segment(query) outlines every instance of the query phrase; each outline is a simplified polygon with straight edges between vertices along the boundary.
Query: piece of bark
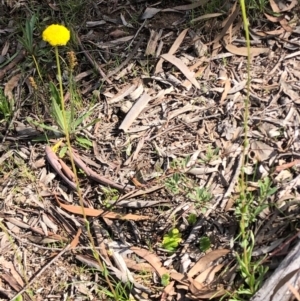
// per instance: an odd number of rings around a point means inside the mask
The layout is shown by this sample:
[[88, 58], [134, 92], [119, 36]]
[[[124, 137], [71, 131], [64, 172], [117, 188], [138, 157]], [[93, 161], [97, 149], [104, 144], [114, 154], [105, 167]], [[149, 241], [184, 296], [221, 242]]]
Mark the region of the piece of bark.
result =
[[150, 37], [148, 41], [147, 47], [145, 53], [146, 56], [153, 56], [155, 55], [155, 51], [157, 47], [158, 41], [160, 38], [162, 34], [162, 30], [161, 30], [158, 32], [154, 30], [150, 29]]
[[291, 299], [292, 294], [289, 289], [288, 284], [292, 285], [297, 291], [299, 288], [299, 283], [300, 261], [300, 240], [273, 273], [271, 277], [267, 279], [263, 286], [260, 289], [249, 301], [287, 301]]
[[136, 102], [129, 111], [119, 127], [119, 130], [123, 130], [126, 133], [129, 128], [143, 110], [147, 105], [150, 100], [151, 100], [151, 96], [144, 92], [144, 93]]

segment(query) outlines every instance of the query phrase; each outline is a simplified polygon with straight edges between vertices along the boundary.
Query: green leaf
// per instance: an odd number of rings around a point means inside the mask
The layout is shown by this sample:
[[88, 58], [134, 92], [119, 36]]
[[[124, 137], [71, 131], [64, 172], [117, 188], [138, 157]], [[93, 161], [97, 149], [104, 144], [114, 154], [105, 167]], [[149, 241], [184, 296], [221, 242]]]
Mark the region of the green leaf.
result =
[[89, 139], [81, 137], [76, 137], [76, 140], [82, 147], [89, 148], [93, 146], [92, 142]]
[[[15, 59], [15, 57], [17, 57], [20, 52], [19, 50], [18, 52], [16, 52], [10, 57], [3, 62], [4, 63], [0, 65], [0, 69], [1, 69], [5, 66], [9, 64], [9, 63]], [[21, 39], [22, 38], [18, 39], [21, 40]]]
[[60, 97], [59, 92], [56, 87], [51, 81], [49, 84], [49, 85], [51, 96], [55, 101], [56, 99], [56, 103], [59, 105], [61, 105]]
[[60, 134], [61, 134], [63, 133], [59, 130], [51, 126], [45, 125], [44, 123], [40, 123], [36, 121], [27, 119], [28, 122], [38, 127], [40, 127], [46, 130], [48, 130], [55, 133]]
[[33, 14], [31, 18], [26, 20], [25, 24], [25, 28], [22, 29], [23, 35], [23, 37], [20, 37], [19, 40], [23, 45], [25, 49], [29, 52], [30, 55], [34, 55], [34, 51], [33, 34], [35, 26], [36, 21], [37, 19], [35, 14]]
[[68, 149], [67, 145], [66, 147], [65, 145], [64, 147], [62, 147], [59, 153], [59, 157], [62, 158], [64, 157]]
[[83, 121], [84, 120], [92, 114], [92, 110], [91, 110], [87, 112], [78, 117], [76, 121], [74, 123], [74, 127], [75, 129], [79, 126], [78, 125], [82, 123]]
[[201, 237], [200, 240], [199, 247], [202, 252], [204, 252], [208, 250], [208, 248], [209, 250], [211, 246], [211, 242], [209, 237], [203, 236], [205, 237]]
[[191, 213], [188, 217], [187, 219], [189, 224], [192, 225], [194, 225], [196, 223], [197, 219], [197, 215], [193, 213]]
[[100, 121], [100, 118], [98, 118], [94, 120], [89, 123], [83, 127], [82, 126], [79, 130], [85, 129], [93, 125], [97, 122]]
[[170, 275], [168, 274], [163, 274], [161, 278], [161, 283], [165, 288], [168, 284], [169, 286], [170, 280]]
[[52, 98], [52, 113], [55, 120], [55, 121], [60, 128], [63, 133], [67, 132], [66, 131], [65, 126], [64, 119], [62, 111], [54, 98]]
[[72, 115], [71, 111], [65, 111], [66, 120], [66, 124], [69, 131], [69, 133], [73, 133], [74, 131], [74, 129], [72, 125]]
[[163, 248], [172, 252], [176, 250], [182, 239], [181, 238], [181, 234], [178, 229], [175, 228], [171, 230], [163, 237], [162, 246]]

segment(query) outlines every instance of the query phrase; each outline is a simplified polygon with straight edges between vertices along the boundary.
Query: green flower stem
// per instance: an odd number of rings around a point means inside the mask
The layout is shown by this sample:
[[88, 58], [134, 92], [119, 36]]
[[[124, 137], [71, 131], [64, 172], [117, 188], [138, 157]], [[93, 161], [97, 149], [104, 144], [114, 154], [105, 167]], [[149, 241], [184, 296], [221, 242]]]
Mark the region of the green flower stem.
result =
[[244, 122], [244, 134], [245, 138], [244, 139], [243, 158], [244, 162], [243, 163], [243, 167], [241, 171], [241, 189], [242, 207], [242, 211], [240, 225], [242, 237], [243, 247], [243, 260], [247, 269], [249, 270], [250, 264], [249, 258], [251, 259], [251, 255], [249, 256], [248, 245], [245, 245], [244, 242], [247, 241], [249, 233], [247, 226], [246, 220], [247, 210], [246, 185], [245, 172], [244, 168], [247, 164], [246, 160], [247, 150], [249, 146], [248, 131], [249, 108], [250, 88], [250, 79], [251, 81], [250, 72], [251, 60], [250, 45], [249, 22], [247, 16], [245, 0], [239, 0], [241, 9], [244, 28], [246, 41], [247, 53], [247, 94], [245, 99]]
[[[58, 47], [54, 45], [58, 73], [59, 89], [60, 93], [61, 107], [64, 123], [64, 128], [67, 144], [69, 150], [71, 163], [73, 171], [75, 176], [76, 188], [78, 193], [80, 205], [84, 219], [89, 239], [92, 247], [93, 253], [100, 267], [104, 272], [104, 266], [98, 253], [96, 250], [94, 241], [92, 236], [84, 207], [83, 199], [81, 191], [79, 186], [79, 182], [77, 174], [74, 160], [70, 141], [69, 128], [67, 122], [65, 110], [65, 105], [63, 91], [61, 71], [58, 51]], [[104, 276], [113, 294], [116, 296], [116, 293], [106, 272]]]
[[58, 47], [56, 46], [54, 47], [55, 51], [56, 61], [57, 65], [58, 75], [59, 88], [61, 104], [61, 108], [64, 122], [64, 128], [67, 144], [69, 150], [71, 163], [73, 171], [75, 176], [76, 188], [78, 193], [83, 216], [85, 221], [87, 221], [86, 214], [84, 208], [83, 200], [79, 186], [79, 182], [76, 170], [75, 163], [73, 157], [71, 145], [70, 141], [69, 128], [66, 117], [65, 106], [63, 91], [62, 80], [60, 64], [58, 51]]
[[34, 55], [32, 55], [32, 58], [35, 64], [37, 72], [38, 72], [39, 77], [42, 82], [43, 82], [43, 81], [40, 71], [38, 64]]

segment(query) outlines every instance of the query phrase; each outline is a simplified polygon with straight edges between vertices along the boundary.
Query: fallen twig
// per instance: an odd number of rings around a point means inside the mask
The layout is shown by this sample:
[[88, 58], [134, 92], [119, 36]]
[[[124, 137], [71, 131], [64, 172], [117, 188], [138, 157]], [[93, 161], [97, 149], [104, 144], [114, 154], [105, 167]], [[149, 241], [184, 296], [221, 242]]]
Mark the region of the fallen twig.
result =
[[279, 172], [283, 170], [288, 169], [296, 165], [299, 165], [300, 163], [300, 159], [297, 159], [293, 161], [288, 163], [277, 166], [275, 169], [276, 172]]
[[10, 301], [14, 301], [15, 300], [22, 294], [32, 285], [34, 281], [40, 277], [50, 265], [51, 265], [56, 261], [67, 251], [71, 248], [71, 244], [68, 244], [64, 249], [44, 266], [29, 282], [24, 286], [22, 290], [17, 293]]
[[72, 152], [75, 164], [84, 171], [89, 178], [99, 183], [104, 184], [109, 186], [120, 190], [124, 190], [125, 188], [125, 187], [110, 180], [104, 177], [99, 175], [91, 169], [81, 160], [80, 156], [73, 151], [74, 152]]
[[103, 80], [103, 81], [107, 81], [108, 84], [112, 84], [112, 83], [108, 78], [101, 68], [100, 67], [87, 51], [86, 51], [81, 42], [81, 41], [77, 34], [76, 37], [79, 46], [88, 60], [101, 76], [102, 76]]
[[1, 70], [0, 71], [0, 80], [2, 80], [7, 72], [8, 71], [17, 65], [25, 56], [25, 51], [23, 50], [24, 51], [20, 51], [18, 55], [17, 55], [13, 61], [12, 61], [5, 67]]
[[54, 169], [59, 175], [72, 189], [76, 190], [76, 184], [67, 177], [67, 176], [71, 176], [73, 173], [68, 167], [65, 163], [61, 164], [62, 160], [60, 160], [52, 150], [50, 146], [46, 146], [45, 149], [46, 154], [46, 158], [47, 160]]

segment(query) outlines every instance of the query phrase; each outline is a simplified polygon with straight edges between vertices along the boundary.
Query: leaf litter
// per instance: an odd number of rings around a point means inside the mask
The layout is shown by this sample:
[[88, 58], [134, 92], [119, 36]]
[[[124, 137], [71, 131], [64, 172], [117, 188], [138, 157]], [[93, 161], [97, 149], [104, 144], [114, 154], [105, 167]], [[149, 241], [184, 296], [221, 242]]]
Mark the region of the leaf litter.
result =
[[[61, 291], [48, 289], [62, 282], [70, 283], [83, 277], [85, 284], [73, 284], [75, 294], [92, 298], [93, 294], [101, 299], [93, 288], [93, 276], [86, 269], [80, 277], [75, 276], [75, 266], [80, 264], [100, 269], [89, 248], [88, 234], [77, 232], [83, 226], [82, 209], [87, 214], [94, 237], [100, 239], [96, 245], [109, 271], [123, 283], [130, 282], [133, 286], [129, 291], [136, 299], [159, 300], [177, 300], [182, 289], [188, 298], [197, 300], [221, 297], [233, 289], [237, 276], [232, 274], [236, 267], [234, 252], [241, 251], [232, 244], [238, 232], [237, 220], [233, 214], [239, 192], [238, 183], [243, 160], [243, 113], [247, 88], [246, 51], [239, 6], [235, 3], [231, 8], [191, 17], [191, 24], [197, 23], [201, 28], [199, 32], [190, 27], [184, 14], [205, 7], [207, 1], [197, 1], [191, 4], [157, 4], [153, 7], [135, 3], [131, 5], [119, 0], [126, 8], [123, 12], [104, 3], [95, 4], [100, 14], [85, 16], [85, 30], [79, 29], [77, 35], [82, 63], [78, 70], [76, 81], [86, 106], [93, 95], [98, 101], [88, 123], [94, 118], [100, 120], [81, 134], [92, 139], [93, 148], [85, 149], [77, 145], [72, 150], [80, 174], [79, 178], [84, 197], [84, 209], [79, 204], [68, 154], [61, 158], [42, 142], [32, 142], [38, 135], [44, 135], [44, 130], [29, 123], [26, 118], [29, 112], [42, 120], [48, 118], [46, 95], [40, 94], [41, 104], [33, 103], [26, 91], [30, 90], [26, 80], [21, 84], [18, 64], [27, 64], [22, 50], [16, 48], [11, 28], [1, 25], [0, 31], [6, 42], [1, 51], [6, 60], [0, 74], [5, 96], [12, 100], [15, 90], [22, 88], [26, 99], [11, 126], [1, 123], [0, 138], [4, 140], [0, 147], [1, 185], [3, 207], [1, 211], [1, 257], [2, 264], [1, 291], [8, 299], [20, 292], [29, 278], [46, 266], [46, 259], [71, 242], [75, 254], [67, 250], [42, 272], [37, 284], [32, 285], [40, 299], [63, 298]], [[246, 151], [247, 161], [245, 172], [251, 179], [248, 189], [259, 195], [259, 181], [270, 181], [275, 192], [264, 200], [269, 205], [258, 216], [254, 228], [256, 243], [253, 254], [268, 254], [270, 267], [278, 266], [277, 258], [270, 255], [284, 245], [286, 253], [293, 245], [286, 219], [295, 220], [298, 214], [299, 122], [299, 72], [298, 55], [295, 49], [299, 43], [299, 22], [293, 19], [297, 10], [296, 0], [286, 4], [271, 0], [267, 20], [251, 24], [251, 66], [249, 132], [250, 144]], [[183, 239], [177, 251], [171, 254], [162, 248], [163, 236], [174, 228], [179, 229]], [[14, 259], [14, 245], [18, 246], [20, 258], [30, 263], [24, 274], [20, 263]], [[199, 249], [199, 239], [206, 235], [211, 242], [209, 251], [203, 252]], [[137, 25], [131, 22], [132, 13], [138, 11], [141, 17]], [[169, 284], [164, 287], [160, 279], [170, 277]], [[14, 15], [21, 14], [24, 7], [15, 7]], [[49, 131], [51, 143], [55, 144], [57, 137]], [[195, 223], [189, 223], [189, 217], [194, 214], [196, 218]], [[35, 73], [31, 65], [25, 76]], [[6, 14], [12, 7], [11, 2], [5, 9]], [[145, 272], [147, 277], [143, 278], [138, 272]], [[49, 77], [55, 78], [55, 73], [50, 72]]]

